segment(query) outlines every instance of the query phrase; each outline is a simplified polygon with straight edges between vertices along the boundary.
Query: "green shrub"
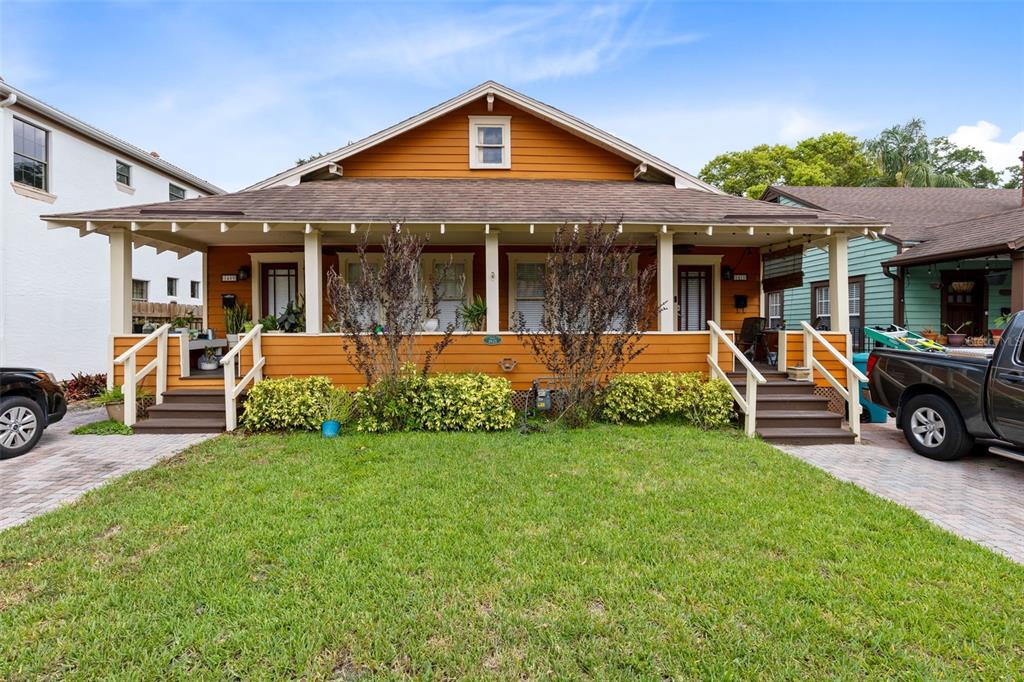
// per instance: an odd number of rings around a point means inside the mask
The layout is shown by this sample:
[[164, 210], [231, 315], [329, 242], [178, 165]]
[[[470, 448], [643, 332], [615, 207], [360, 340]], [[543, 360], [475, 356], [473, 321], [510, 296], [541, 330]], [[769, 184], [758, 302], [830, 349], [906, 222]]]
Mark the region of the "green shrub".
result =
[[512, 385], [505, 377], [493, 377], [483, 374], [449, 374], [436, 375], [427, 379], [415, 397], [415, 401], [419, 415], [419, 427], [428, 431], [493, 431], [510, 429], [514, 424], [516, 415], [512, 402]]
[[335, 390], [328, 378], [321, 376], [299, 378], [269, 379], [258, 382], [248, 391], [242, 418], [242, 425], [249, 431], [310, 430], [318, 429], [323, 421], [328, 406], [333, 399]]
[[727, 384], [720, 380], [708, 380], [704, 375], [697, 373], [666, 373], [621, 374], [612, 379], [603, 392], [601, 403], [601, 414], [603, 419], [618, 424], [626, 423], [643, 424], [662, 418], [678, 418], [704, 429], [719, 428], [728, 424], [733, 415], [733, 400]]
[[103, 420], [80, 425], [72, 430], [70, 434], [77, 435], [133, 435], [133, 429], [120, 422], [112, 420]]
[[416, 372], [405, 372], [400, 378], [383, 380], [371, 387], [360, 389], [356, 395], [356, 428], [360, 431], [373, 433], [414, 430], [441, 431], [492, 431], [512, 428], [515, 420], [511, 384], [507, 379], [479, 374], [441, 374], [424, 379]]

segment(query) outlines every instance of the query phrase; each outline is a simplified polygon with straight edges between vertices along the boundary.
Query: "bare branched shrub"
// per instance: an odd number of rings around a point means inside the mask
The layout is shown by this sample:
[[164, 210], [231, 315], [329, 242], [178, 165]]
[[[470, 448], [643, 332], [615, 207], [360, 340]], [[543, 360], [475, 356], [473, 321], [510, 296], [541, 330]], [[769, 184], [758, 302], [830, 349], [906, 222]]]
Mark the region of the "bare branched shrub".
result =
[[563, 418], [572, 426], [584, 425], [594, 416], [596, 399], [601, 386], [645, 349], [641, 342], [645, 326], [653, 319], [648, 297], [656, 268], [652, 265], [638, 272], [632, 272], [631, 259], [638, 252], [635, 243], [620, 243], [616, 229], [600, 222], [578, 227], [563, 225], [557, 230], [545, 270], [545, 294], [540, 324], [532, 329], [519, 310], [513, 317], [513, 331], [556, 380], [564, 394]]
[[359, 272], [351, 281], [332, 270], [328, 273], [327, 292], [334, 325], [342, 335], [342, 344], [350, 363], [363, 374], [369, 386], [381, 380], [396, 380], [407, 373], [402, 370], [410, 364], [418, 365], [423, 376], [427, 375], [434, 359], [451, 343], [455, 325], [450, 323], [441, 333], [441, 337], [418, 358], [415, 346], [416, 335], [425, 319], [433, 315], [446, 273], [420, 273], [420, 259], [427, 239], [403, 229], [401, 223], [393, 223], [382, 239], [381, 263], [370, 257], [368, 232], [364, 234], [358, 246]]

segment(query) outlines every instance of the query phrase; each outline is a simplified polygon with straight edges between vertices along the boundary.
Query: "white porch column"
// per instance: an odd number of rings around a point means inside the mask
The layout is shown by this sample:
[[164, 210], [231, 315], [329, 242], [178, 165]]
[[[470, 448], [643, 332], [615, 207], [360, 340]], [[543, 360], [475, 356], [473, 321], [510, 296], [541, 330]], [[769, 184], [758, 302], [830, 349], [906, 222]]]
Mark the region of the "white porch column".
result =
[[118, 228], [111, 230], [109, 234], [110, 254], [110, 276], [111, 280], [110, 295], [111, 312], [110, 323], [110, 334], [115, 335], [129, 334], [132, 330], [131, 320], [132, 280], [132, 246], [130, 233], [126, 229]]
[[829, 282], [831, 329], [838, 332], [850, 332], [849, 323], [849, 286], [848, 263], [848, 238], [845, 232], [831, 235], [829, 242]]
[[323, 292], [322, 281], [323, 277], [322, 258], [322, 236], [320, 230], [313, 229], [304, 235], [305, 320], [307, 333], [321, 333], [323, 329], [322, 319], [323, 315]]
[[676, 330], [676, 322], [673, 287], [673, 232], [659, 232], [657, 238], [657, 298], [659, 305], [663, 305], [658, 316], [658, 330], [664, 332]]
[[485, 290], [486, 306], [486, 332], [490, 334], [498, 333], [500, 329], [500, 300], [499, 231], [491, 229], [485, 235], [485, 272], [486, 286]]

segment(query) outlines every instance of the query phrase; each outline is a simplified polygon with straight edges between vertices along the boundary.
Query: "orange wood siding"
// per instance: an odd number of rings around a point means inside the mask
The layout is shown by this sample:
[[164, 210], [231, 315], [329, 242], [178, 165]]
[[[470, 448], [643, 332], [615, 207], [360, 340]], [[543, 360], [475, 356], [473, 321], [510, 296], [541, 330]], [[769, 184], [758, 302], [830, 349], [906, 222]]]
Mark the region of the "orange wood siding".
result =
[[[522, 110], [496, 99], [492, 110], [488, 113], [485, 99], [481, 99], [341, 161], [345, 177], [460, 177], [538, 179], [615, 180], [632, 181], [635, 164]], [[469, 116], [483, 116], [511, 116], [511, 169], [469, 169]]]
[[[791, 331], [786, 336], [786, 366], [802, 366], [804, 361], [804, 333]], [[816, 358], [839, 382], [845, 386], [846, 378], [846, 371], [842, 364], [816, 342], [814, 352]], [[847, 334], [838, 332], [821, 332], [822, 336], [841, 353], [848, 356], [847, 341]], [[822, 387], [832, 387], [829, 382], [816, 371], [815, 376], [815, 385]]]
[[[339, 335], [318, 335], [268, 334], [262, 338], [263, 352], [267, 359], [263, 374], [269, 378], [296, 376], [323, 375], [330, 377], [333, 383], [353, 389], [363, 385], [363, 378], [348, 361]], [[529, 352], [513, 334], [503, 334], [501, 344], [486, 345], [481, 334], [459, 335], [434, 364], [432, 372], [478, 372], [510, 378], [516, 391], [529, 388], [533, 379], [548, 375], [547, 371], [533, 359]], [[707, 334], [650, 334], [643, 339], [647, 349], [627, 367], [626, 372], [648, 372], [665, 371], [706, 373], [710, 339]], [[421, 353], [436, 341], [436, 336], [425, 335], [418, 338], [417, 347]], [[513, 358], [519, 363], [512, 372], [505, 372], [497, 365], [502, 358]], [[722, 344], [719, 351], [723, 367], [730, 368], [728, 352]]]

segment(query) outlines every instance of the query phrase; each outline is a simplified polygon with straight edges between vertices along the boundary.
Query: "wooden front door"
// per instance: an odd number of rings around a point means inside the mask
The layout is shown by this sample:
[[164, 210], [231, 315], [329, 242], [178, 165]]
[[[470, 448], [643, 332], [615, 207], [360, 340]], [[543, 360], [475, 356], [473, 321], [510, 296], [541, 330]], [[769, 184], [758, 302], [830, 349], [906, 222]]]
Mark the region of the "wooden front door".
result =
[[973, 270], [942, 271], [942, 298], [941, 319], [943, 327], [940, 333], [947, 334], [962, 326], [960, 332], [969, 336], [976, 336], [985, 334], [988, 326], [985, 313], [987, 309], [987, 283], [983, 272]]
[[290, 302], [296, 302], [298, 294], [298, 264], [293, 262], [287, 263], [265, 263], [261, 265], [261, 316], [273, 315], [277, 316], [281, 314]]
[[703, 331], [707, 329], [707, 322], [713, 315], [712, 293], [713, 287], [712, 278], [713, 268], [708, 266], [681, 265], [678, 269], [678, 291], [679, 331]]

